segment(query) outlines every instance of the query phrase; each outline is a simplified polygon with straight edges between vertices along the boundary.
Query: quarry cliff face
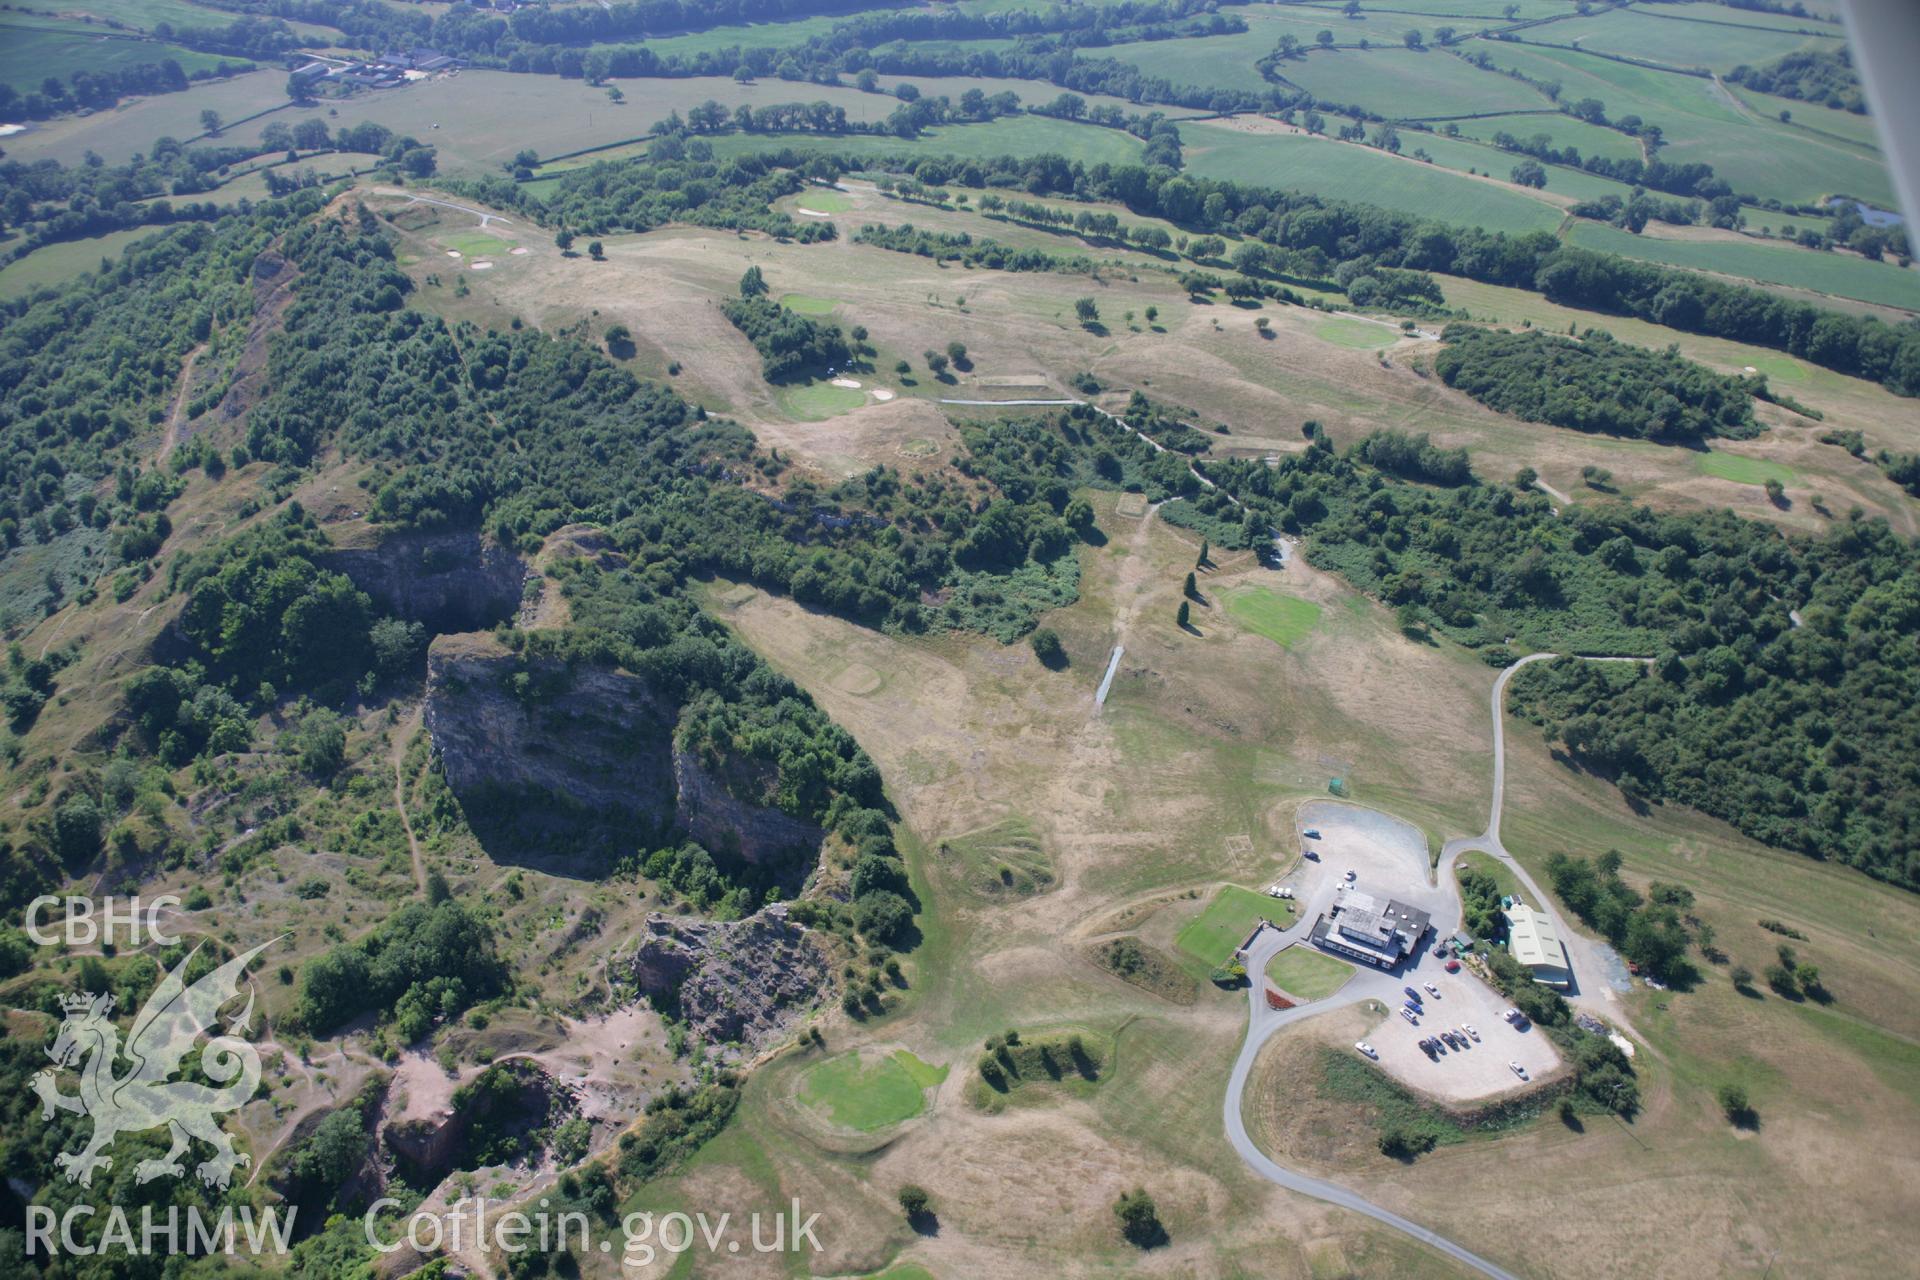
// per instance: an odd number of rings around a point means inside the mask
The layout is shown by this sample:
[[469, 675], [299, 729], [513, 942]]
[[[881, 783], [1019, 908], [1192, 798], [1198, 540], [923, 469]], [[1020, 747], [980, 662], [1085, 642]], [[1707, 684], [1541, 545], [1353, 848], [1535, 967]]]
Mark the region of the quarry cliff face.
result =
[[520, 605], [529, 566], [516, 551], [496, 545], [472, 530], [392, 532], [372, 546], [335, 548], [321, 557], [321, 567], [343, 573], [387, 611], [438, 632], [465, 632], [487, 627], [512, 618]]
[[518, 656], [487, 632], [437, 636], [429, 648], [425, 718], [449, 784], [473, 815], [474, 804], [509, 802], [525, 817], [545, 802], [559, 815], [591, 816], [623, 837], [630, 854], [646, 839], [664, 840], [675, 826], [686, 831], [721, 861], [765, 865], [793, 859], [810, 868], [824, 835], [821, 829], [774, 809], [741, 801], [696, 759], [673, 744], [679, 708], [655, 694], [641, 678], [615, 668]]

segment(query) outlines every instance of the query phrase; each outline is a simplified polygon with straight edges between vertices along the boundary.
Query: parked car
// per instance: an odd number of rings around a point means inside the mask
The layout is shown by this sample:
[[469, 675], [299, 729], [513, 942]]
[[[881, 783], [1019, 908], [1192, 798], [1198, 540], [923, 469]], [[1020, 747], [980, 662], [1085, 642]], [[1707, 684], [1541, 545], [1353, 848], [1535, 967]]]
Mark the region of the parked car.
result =
[[1345, 872], [1345, 880], [1350, 883], [1357, 879], [1357, 873], [1350, 869]]
[[1439, 990], [1433, 982], [1429, 981], [1423, 984], [1425, 990], [1433, 996], [1438, 998], [1440, 994]]
[[1517, 1008], [1508, 1008], [1502, 1013], [1503, 1018], [1509, 1022], [1517, 1025], [1522, 1016]]
[[1480, 1034], [1475, 1026], [1471, 1024], [1466, 1024], [1464, 1029], [1471, 1039], [1476, 1042], [1481, 1039]]
[[1510, 1061], [1509, 1067], [1521, 1080], [1526, 1081], [1530, 1079], [1527, 1071], [1524, 1066], [1517, 1061]]
[[1410, 1024], [1417, 1026], [1419, 1021], [1416, 1016], [1404, 1007], [1400, 1012], [1401, 1016], [1407, 1020]]
[[1303, 837], [1309, 839], [1317, 839], [1322, 838], [1318, 829], [1308, 829], [1303, 832]]
[[1282, 898], [1286, 896], [1285, 892], [1281, 886], [1276, 884], [1272, 886], [1266, 891], [1268, 896], [1275, 898]]
[[1306, 859], [1318, 861], [1320, 856], [1316, 850], [1309, 848], [1303, 850], [1303, 855]]
[[1448, 959], [1443, 967], [1449, 972], [1454, 973], [1460, 972], [1461, 964], [1457, 959]]
[[1357, 1051], [1363, 1055], [1371, 1059], [1377, 1059], [1378, 1055], [1376, 1051], [1368, 1042], [1362, 1041], [1357, 1041], [1354, 1046]]
[[1411, 985], [1403, 987], [1403, 991], [1410, 1000], [1418, 1003], [1421, 999], [1421, 993]]

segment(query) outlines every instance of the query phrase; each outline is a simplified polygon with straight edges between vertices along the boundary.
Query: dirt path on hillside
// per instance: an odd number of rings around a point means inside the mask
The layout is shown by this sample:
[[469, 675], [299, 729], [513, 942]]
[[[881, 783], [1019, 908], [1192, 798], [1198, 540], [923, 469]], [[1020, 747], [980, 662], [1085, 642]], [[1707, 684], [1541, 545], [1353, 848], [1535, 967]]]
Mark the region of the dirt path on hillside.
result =
[[192, 377], [197, 361], [208, 350], [208, 344], [202, 343], [188, 352], [184, 359], [178, 378], [164, 438], [157, 460], [164, 462], [182, 441], [187, 419], [186, 410]]
[[423, 899], [426, 895], [427, 878], [420, 846], [411, 822], [405, 800], [404, 758], [408, 744], [420, 730], [423, 710], [417, 705], [397, 727], [389, 755], [395, 778], [394, 789], [394, 804], [404, 830], [409, 848], [413, 877], [417, 892]]

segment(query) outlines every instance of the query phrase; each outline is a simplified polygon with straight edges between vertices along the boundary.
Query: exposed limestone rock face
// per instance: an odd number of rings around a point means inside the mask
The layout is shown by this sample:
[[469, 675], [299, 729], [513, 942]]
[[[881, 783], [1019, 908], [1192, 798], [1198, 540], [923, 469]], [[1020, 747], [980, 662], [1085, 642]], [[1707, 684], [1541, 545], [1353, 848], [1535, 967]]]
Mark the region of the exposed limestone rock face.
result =
[[334, 549], [321, 558], [322, 566], [345, 574], [386, 610], [437, 631], [467, 631], [488, 627], [513, 617], [519, 607], [528, 567], [516, 552], [494, 545], [474, 531], [392, 532], [372, 547]]
[[485, 632], [437, 636], [429, 648], [425, 718], [450, 785], [474, 818], [480, 811], [512, 810], [515, 820], [529, 820], [543, 806], [617, 833], [624, 845], [615, 853], [645, 852], [647, 840], [665, 841], [671, 828], [680, 826], [724, 863], [810, 868], [825, 835], [820, 828], [779, 811], [740, 800], [694, 756], [676, 749], [672, 737], [679, 709], [655, 694], [641, 678], [612, 668], [522, 658]]
[[751, 1052], [779, 1038], [816, 1002], [829, 981], [826, 959], [806, 929], [790, 920], [786, 904], [774, 904], [743, 920], [723, 923], [650, 913], [642, 937], [629, 962], [637, 986], [658, 1003], [677, 1008], [689, 1027], [710, 1043], [736, 1042]]
[[437, 636], [429, 649], [425, 718], [451, 787], [464, 799], [486, 793], [542, 792], [569, 807], [659, 824], [674, 811], [676, 793], [671, 744], [673, 710], [660, 702], [639, 678], [613, 669], [582, 666], [571, 669], [556, 660], [523, 660], [488, 633]]
[[722, 860], [733, 856], [752, 864], [776, 863], [797, 850], [817, 851], [825, 835], [821, 828], [795, 818], [775, 808], [754, 806], [737, 799], [690, 754], [676, 748], [672, 760], [680, 822], [697, 841]]

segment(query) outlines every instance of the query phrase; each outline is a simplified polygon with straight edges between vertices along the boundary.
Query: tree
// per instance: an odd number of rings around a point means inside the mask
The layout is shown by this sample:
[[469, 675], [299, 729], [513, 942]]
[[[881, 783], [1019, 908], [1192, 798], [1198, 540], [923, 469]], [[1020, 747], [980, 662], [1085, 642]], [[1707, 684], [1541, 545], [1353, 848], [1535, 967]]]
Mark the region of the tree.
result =
[[624, 101], [624, 92], [617, 86], [609, 86], [607, 90], [607, 95], [610, 101], [617, 105]]
[[608, 352], [618, 358], [625, 358], [633, 354], [635, 348], [630, 331], [626, 325], [617, 323], [608, 327], [604, 336], [605, 345]]
[[929, 369], [938, 377], [944, 374], [948, 366], [948, 357], [940, 352], [928, 351], [923, 353], [923, 357]]
[[199, 119], [204, 133], [212, 138], [220, 135], [223, 123], [221, 115], [215, 110], [209, 108], [201, 110]]
[[1057, 670], [1067, 665], [1067, 657], [1063, 645], [1056, 632], [1049, 628], [1040, 628], [1030, 634], [1030, 645], [1038, 660], [1046, 667]]
[[1418, 29], [1409, 29], [1403, 33], [1403, 42], [1408, 49], [1422, 49], [1424, 45], [1424, 36]]
[[1091, 298], [1083, 297], [1075, 301], [1074, 306], [1076, 316], [1083, 327], [1091, 328], [1099, 322], [1099, 312], [1096, 302]]
[[563, 227], [555, 234], [555, 245], [564, 253], [570, 253], [572, 245], [575, 239], [575, 234], [570, 229]]
[[898, 1193], [898, 1200], [910, 1224], [918, 1222], [928, 1214], [931, 1204], [930, 1194], [923, 1188], [913, 1183], [902, 1186]]
[[757, 265], [748, 268], [739, 281], [739, 292], [742, 297], [749, 298], [763, 296], [768, 293], [768, 287], [765, 282], [761, 268]]
[[1752, 971], [1746, 966], [1742, 964], [1736, 964], [1729, 970], [1729, 978], [1736, 990], [1745, 991], [1749, 990], [1754, 976]]
[[1326, 48], [1331, 47], [1334, 42], [1334, 35], [1332, 31], [1323, 29], [1317, 33], [1315, 37], [1316, 41], [1321, 47]]
[[1190, 571], [1186, 574], [1183, 586], [1183, 594], [1191, 599], [1197, 597], [1197, 586], [1195, 573]]
[[1196, 561], [1196, 568], [1206, 567], [1210, 561], [1210, 541], [1204, 537]]
[[1547, 184], [1546, 170], [1539, 162], [1529, 159], [1514, 167], [1511, 172], [1511, 180], [1517, 184], [1542, 190]]
[[363, 1119], [357, 1106], [349, 1104], [325, 1117], [315, 1129], [312, 1136], [295, 1155], [293, 1169], [296, 1178], [308, 1191], [324, 1193], [329, 1199], [358, 1171], [367, 1154], [369, 1142]]
[[1181, 600], [1177, 612], [1177, 625], [1184, 630], [1190, 628], [1190, 604], [1185, 600]]
[[1153, 1200], [1143, 1188], [1138, 1188], [1123, 1195], [1115, 1202], [1114, 1211], [1124, 1238], [1130, 1243], [1141, 1249], [1151, 1249], [1167, 1242], [1167, 1234], [1157, 1215], [1157, 1208]]
[[970, 367], [967, 348], [964, 343], [957, 341], [952, 341], [947, 344], [946, 352], [948, 357], [956, 368], [964, 370]]
[[596, 261], [604, 261], [604, 244], [598, 239], [589, 242], [588, 251], [591, 258]]
[[1751, 1127], [1756, 1117], [1745, 1089], [1737, 1083], [1724, 1083], [1717, 1088], [1716, 1097], [1726, 1119], [1737, 1127]]

